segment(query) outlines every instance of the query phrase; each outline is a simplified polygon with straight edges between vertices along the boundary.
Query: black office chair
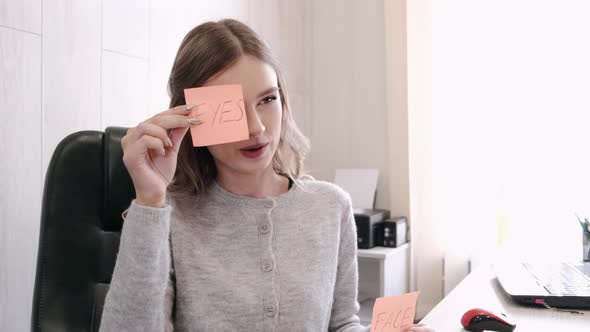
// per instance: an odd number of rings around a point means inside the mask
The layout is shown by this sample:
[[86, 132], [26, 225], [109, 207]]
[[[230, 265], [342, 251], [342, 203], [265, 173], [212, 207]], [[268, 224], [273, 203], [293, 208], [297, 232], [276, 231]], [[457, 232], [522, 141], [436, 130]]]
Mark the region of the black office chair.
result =
[[53, 155], [47, 171], [43, 196], [39, 245], [31, 327], [31, 331], [98, 331], [105, 297], [109, 287], [118, 251], [122, 224], [121, 215], [135, 196], [133, 184], [122, 160], [121, 138], [125, 135], [127, 128], [109, 127], [104, 132], [94, 131], [82, 131], [70, 135], [60, 142]]

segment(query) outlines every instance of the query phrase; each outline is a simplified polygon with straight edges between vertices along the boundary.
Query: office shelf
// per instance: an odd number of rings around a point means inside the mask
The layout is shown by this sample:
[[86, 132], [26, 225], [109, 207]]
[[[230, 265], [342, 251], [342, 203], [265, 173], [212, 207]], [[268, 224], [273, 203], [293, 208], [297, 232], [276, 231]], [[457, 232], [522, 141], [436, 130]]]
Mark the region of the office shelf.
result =
[[403, 294], [408, 292], [409, 286], [409, 243], [406, 243], [396, 248], [375, 247], [370, 249], [358, 249], [357, 253], [359, 270], [358, 300], [362, 307], [361, 312], [366, 312], [368, 306], [368, 319], [370, 320], [374, 299], [378, 297], [390, 296]]

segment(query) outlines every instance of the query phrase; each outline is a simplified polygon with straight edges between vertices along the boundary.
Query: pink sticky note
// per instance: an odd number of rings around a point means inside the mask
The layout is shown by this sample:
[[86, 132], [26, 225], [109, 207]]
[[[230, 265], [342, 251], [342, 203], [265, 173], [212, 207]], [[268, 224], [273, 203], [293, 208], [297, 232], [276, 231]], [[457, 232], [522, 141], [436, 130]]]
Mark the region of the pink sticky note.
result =
[[194, 88], [184, 90], [185, 98], [187, 105], [195, 105], [191, 112], [191, 117], [195, 117], [201, 120], [202, 124], [190, 126], [193, 143], [193, 147], [204, 146], [247, 140], [249, 137], [243, 94], [241, 85], [218, 85], [213, 86]]
[[415, 315], [417, 299], [420, 292], [412, 292], [414, 293], [402, 294], [404, 295], [377, 298], [374, 306], [371, 327], [371, 332], [394, 332], [403, 331], [412, 325]]

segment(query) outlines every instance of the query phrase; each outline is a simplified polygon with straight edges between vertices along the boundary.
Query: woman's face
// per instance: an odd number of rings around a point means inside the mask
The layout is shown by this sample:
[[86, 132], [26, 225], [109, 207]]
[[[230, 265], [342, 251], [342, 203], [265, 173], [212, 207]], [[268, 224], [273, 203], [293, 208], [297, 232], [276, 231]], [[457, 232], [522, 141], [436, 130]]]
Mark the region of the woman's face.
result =
[[250, 174], [261, 173], [269, 169], [280, 139], [282, 118], [282, 106], [278, 89], [278, 82], [276, 74], [271, 66], [249, 55], [244, 55], [236, 63], [220, 74], [207, 81], [204, 86], [232, 84], [242, 84], [249, 134], [249, 140], [211, 146], [207, 147], [214, 158], [219, 173], [229, 173]]

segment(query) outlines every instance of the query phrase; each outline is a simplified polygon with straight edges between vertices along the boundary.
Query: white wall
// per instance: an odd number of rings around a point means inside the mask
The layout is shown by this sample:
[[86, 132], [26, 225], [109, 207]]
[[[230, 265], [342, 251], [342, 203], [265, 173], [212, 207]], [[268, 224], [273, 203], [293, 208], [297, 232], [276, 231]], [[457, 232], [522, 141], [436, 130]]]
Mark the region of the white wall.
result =
[[[25, 330], [29, 325], [30, 305], [36, 260], [40, 210], [42, 169], [41, 154], [42, 145], [41, 122], [41, 35], [36, 32], [26, 32], [0, 26], [0, 108], [3, 121], [0, 122], [0, 187], [4, 191], [0, 197], [0, 330], [7, 331]], [[20, 28], [34, 25], [12, 23]]]
[[376, 168], [380, 170], [376, 207], [390, 208], [388, 154], [388, 140], [385, 92], [385, 44], [384, 1], [324, 0], [313, 2], [313, 50], [311, 94], [312, 98], [310, 112], [312, 151], [308, 165], [309, 173], [320, 179], [333, 180], [335, 169], [344, 167], [361, 168]]
[[0, 203], [0, 331], [18, 331], [28, 329], [36, 260], [40, 209], [42, 169], [42, 85], [41, 81], [42, 71], [41, 0], [24, 2], [14, 1], [7, 3], [3, 1], [0, 6], [0, 77], [0, 110], [3, 120], [0, 124], [0, 186], [3, 190]]
[[407, 5], [407, 25], [408, 125], [409, 138], [408, 140], [409, 156], [410, 209], [412, 240], [411, 244], [413, 259], [412, 279], [416, 290], [420, 290], [420, 300], [417, 307], [417, 316], [422, 317], [442, 299], [442, 263], [443, 257], [442, 244], [436, 234], [439, 234], [444, 225], [435, 222], [433, 218], [432, 175], [432, 116], [431, 85], [428, 74], [431, 69], [430, 55], [431, 43], [431, 0], [406, 1]]

